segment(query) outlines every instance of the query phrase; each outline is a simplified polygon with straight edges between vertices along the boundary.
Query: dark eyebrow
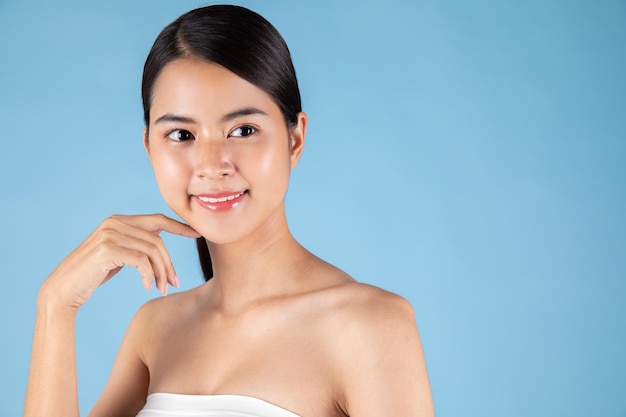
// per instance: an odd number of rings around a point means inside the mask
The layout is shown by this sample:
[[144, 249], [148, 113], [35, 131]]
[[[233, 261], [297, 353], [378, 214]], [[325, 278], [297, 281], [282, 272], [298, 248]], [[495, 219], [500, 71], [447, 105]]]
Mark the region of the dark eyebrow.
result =
[[178, 123], [194, 124], [195, 120], [191, 118], [168, 113], [162, 116], [155, 120], [155, 124], [171, 122]]
[[[263, 115], [267, 116], [267, 113], [259, 109], [252, 107], [246, 107], [228, 113], [224, 115], [220, 118], [220, 122], [223, 123], [227, 122], [242, 116], [255, 115]], [[192, 118], [168, 113], [156, 119], [154, 123], [157, 124], [170, 122], [171, 123], [179, 123], [194, 124], [197, 122]]]
[[267, 116], [267, 113], [259, 109], [252, 107], [242, 108], [228, 113], [221, 117], [220, 122], [224, 123], [232, 120], [242, 116], [255, 115], [263, 115]]

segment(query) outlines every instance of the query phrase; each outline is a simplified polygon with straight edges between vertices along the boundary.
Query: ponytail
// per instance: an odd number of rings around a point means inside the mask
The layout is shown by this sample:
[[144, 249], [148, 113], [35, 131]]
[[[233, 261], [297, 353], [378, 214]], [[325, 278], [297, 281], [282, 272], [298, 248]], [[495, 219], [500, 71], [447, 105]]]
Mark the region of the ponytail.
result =
[[207, 243], [205, 238], [201, 237], [196, 239], [197, 249], [202, 272], [205, 282], [209, 280], [213, 277], [213, 271], [211, 258]]

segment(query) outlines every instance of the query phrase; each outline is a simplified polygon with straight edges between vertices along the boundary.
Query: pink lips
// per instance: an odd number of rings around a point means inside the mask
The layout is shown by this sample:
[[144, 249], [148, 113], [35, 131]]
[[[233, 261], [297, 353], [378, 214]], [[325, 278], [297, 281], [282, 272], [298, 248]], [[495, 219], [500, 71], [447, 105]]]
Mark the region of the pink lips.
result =
[[229, 192], [224, 192], [204, 194], [195, 195], [194, 197], [201, 206], [212, 211], [226, 211], [231, 209], [237, 207], [245, 195], [246, 191], [227, 191]]

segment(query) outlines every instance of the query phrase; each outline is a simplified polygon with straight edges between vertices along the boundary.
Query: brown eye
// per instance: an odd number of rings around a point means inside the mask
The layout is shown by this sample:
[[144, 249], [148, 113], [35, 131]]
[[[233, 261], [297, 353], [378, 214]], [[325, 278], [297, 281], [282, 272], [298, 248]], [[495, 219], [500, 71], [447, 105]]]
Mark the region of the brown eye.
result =
[[186, 130], [182, 129], [171, 130], [167, 135], [167, 137], [175, 141], [185, 141], [194, 139], [194, 137], [192, 133]]
[[237, 137], [244, 137], [249, 136], [256, 132], [256, 129], [250, 126], [244, 125], [246, 126], [242, 126], [235, 129], [231, 132], [230, 136]]

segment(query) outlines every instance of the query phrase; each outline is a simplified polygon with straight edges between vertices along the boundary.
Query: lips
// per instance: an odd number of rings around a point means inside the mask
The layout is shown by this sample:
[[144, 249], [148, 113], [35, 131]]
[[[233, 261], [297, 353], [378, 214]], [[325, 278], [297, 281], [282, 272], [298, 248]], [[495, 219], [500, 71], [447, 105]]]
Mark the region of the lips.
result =
[[244, 192], [239, 193], [222, 197], [220, 197], [198, 196], [198, 199], [203, 202], [208, 203], [221, 203], [234, 200], [242, 196]]
[[225, 192], [195, 195], [195, 197], [199, 204], [205, 208], [214, 211], [225, 211], [237, 207], [245, 195], [246, 191], [229, 191]]

